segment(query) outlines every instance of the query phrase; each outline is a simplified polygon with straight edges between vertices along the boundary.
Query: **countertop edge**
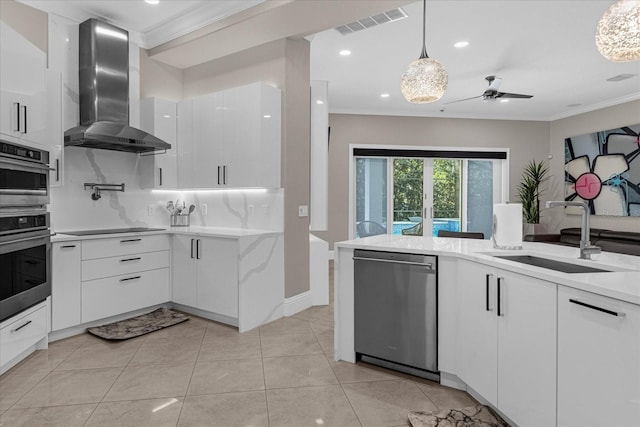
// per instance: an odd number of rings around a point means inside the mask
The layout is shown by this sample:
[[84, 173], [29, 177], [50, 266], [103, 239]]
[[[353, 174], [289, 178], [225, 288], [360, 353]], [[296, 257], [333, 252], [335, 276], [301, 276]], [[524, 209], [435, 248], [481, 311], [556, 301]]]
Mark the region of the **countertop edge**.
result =
[[[640, 257], [604, 252], [599, 259], [591, 261], [580, 260], [571, 256], [578, 253], [578, 249], [542, 243], [528, 244], [524, 242], [522, 250], [497, 250], [487, 241], [475, 241], [467, 239], [445, 238], [447, 239], [427, 238], [411, 241], [375, 236], [379, 238], [368, 238], [335, 243], [334, 248], [337, 252], [341, 249], [364, 249], [394, 252], [407, 252], [463, 259], [479, 263], [577, 289], [612, 298], [640, 306]], [[628, 271], [617, 271], [593, 274], [587, 273], [565, 273], [492, 257], [489, 253], [512, 254], [529, 254], [597, 267], [612, 267]], [[408, 245], [402, 245], [403, 241]]]
[[178, 228], [168, 228], [164, 230], [105, 234], [87, 235], [80, 236], [67, 234], [63, 231], [58, 231], [51, 239], [52, 243], [71, 241], [77, 241], [101, 239], [147, 235], [160, 235], [164, 234], [173, 235], [189, 235], [207, 237], [214, 237], [236, 239], [250, 237], [256, 237], [279, 236], [284, 233], [281, 231], [250, 229], [241, 229], [217, 227], [198, 227], [196, 228], [190, 227]]

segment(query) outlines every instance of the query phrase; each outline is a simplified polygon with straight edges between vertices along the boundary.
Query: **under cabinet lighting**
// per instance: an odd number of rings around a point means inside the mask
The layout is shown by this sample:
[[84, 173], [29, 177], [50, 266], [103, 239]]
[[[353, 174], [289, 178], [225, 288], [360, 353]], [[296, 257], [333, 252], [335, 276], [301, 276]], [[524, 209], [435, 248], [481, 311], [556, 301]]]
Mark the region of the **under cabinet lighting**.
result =
[[188, 189], [176, 190], [154, 189], [150, 191], [153, 193], [201, 193], [224, 192], [236, 192], [259, 193], [265, 193], [269, 191], [269, 188], [213, 188], [211, 189]]

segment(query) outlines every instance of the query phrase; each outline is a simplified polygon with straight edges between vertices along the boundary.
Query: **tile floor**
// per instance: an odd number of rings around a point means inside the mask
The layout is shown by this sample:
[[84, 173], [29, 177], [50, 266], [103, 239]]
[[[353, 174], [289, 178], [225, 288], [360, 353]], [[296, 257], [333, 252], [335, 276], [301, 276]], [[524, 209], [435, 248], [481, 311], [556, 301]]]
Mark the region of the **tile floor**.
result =
[[242, 426], [298, 427], [303, 426], [408, 426], [407, 411], [412, 410], [431, 410], [470, 406], [477, 403], [468, 394], [428, 381], [365, 364], [355, 364], [333, 361], [333, 310], [331, 306], [313, 307], [292, 317], [284, 318], [247, 333], [239, 334], [236, 329], [193, 316], [187, 322], [131, 340], [114, 344], [86, 334], [51, 343], [48, 350], [38, 351], [0, 377], [0, 425], [4, 427], [30, 426], [219, 426], [223, 427]]

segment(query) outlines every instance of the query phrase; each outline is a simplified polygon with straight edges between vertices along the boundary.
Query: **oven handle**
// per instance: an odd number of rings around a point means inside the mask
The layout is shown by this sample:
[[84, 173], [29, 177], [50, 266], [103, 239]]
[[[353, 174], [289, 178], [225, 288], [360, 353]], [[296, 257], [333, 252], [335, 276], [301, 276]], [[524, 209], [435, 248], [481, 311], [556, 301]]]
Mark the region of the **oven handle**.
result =
[[3, 242], [3, 244], [11, 244], [28, 241], [45, 238], [49, 238], [54, 236], [58, 233], [53, 232], [55, 233], [51, 233], [48, 235], [43, 235], [35, 236], [27, 238], [20, 239], [8, 241], [9, 242]]
[[11, 159], [12, 158], [2, 157], [0, 163], [4, 163], [17, 166], [24, 169], [35, 169], [45, 171], [55, 171], [55, 168], [52, 168], [45, 164], [32, 163], [28, 161], [23, 161]]

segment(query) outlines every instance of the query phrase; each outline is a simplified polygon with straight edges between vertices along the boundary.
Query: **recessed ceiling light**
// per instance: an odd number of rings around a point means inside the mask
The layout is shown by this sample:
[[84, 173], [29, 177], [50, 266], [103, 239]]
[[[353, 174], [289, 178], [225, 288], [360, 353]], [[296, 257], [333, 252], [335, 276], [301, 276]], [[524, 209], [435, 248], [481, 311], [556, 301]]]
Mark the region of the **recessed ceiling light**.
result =
[[390, 97], [390, 94], [388, 93], [383, 93], [379, 96], [382, 98], [386, 98]]
[[346, 49], [342, 50], [338, 53], [342, 56], [347, 56], [351, 55], [351, 51]]
[[319, 105], [321, 105], [325, 103], [321, 100], [317, 100], [316, 103]]
[[454, 44], [454, 47], [458, 48], [462, 48], [468, 46], [469, 44], [469, 42], [467, 41], [459, 41]]
[[503, 103], [508, 103], [509, 101], [509, 99], [500, 99], [500, 102]]
[[147, 3], [152, 5], [156, 5], [159, 4], [159, 0], [143, 0]]
[[262, 118], [268, 118], [266, 119], [271, 118], [271, 115], [267, 114], [266, 114], [262, 116], [264, 117]]

